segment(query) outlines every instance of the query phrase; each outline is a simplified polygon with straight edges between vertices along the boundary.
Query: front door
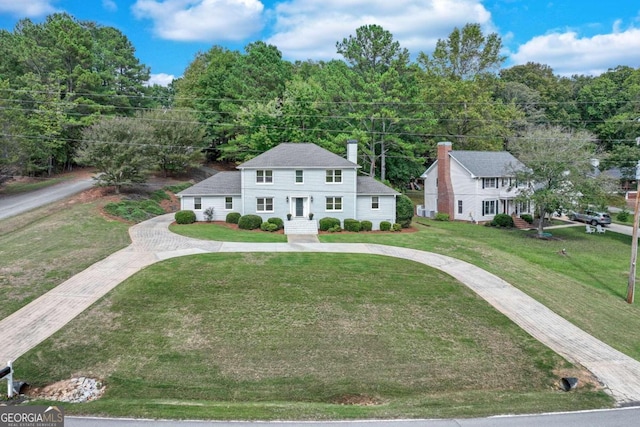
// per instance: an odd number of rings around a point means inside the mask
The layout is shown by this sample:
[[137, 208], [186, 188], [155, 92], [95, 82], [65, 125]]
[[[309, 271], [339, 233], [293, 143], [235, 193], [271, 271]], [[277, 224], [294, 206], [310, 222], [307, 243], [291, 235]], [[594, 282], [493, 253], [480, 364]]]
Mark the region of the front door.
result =
[[298, 217], [303, 217], [304, 215], [304, 199], [302, 198], [296, 198], [295, 203], [295, 216]]

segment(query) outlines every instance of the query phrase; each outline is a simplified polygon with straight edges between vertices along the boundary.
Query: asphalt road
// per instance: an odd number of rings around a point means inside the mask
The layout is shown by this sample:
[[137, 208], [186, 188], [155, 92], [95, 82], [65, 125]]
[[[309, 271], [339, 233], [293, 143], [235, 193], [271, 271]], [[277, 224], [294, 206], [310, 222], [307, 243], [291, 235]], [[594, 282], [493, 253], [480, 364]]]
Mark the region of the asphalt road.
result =
[[86, 417], [65, 417], [65, 426], [70, 427], [148, 427], [152, 426], [167, 427], [173, 426], [188, 427], [293, 427], [297, 426], [308, 427], [540, 427], [625, 427], [637, 425], [640, 418], [640, 407], [609, 410], [533, 415], [511, 416], [465, 419], [423, 420], [391, 420], [320, 422], [307, 421], [303, 422], [243, 422], [239, 421], [227, 422], [147, 420], [90, 418]]
[[63, 182], [56, 185], [31, 192], [16, 195], [0, 197], [0, 220], [55, 202], [93, 187], [93, 180], [89, 178]]

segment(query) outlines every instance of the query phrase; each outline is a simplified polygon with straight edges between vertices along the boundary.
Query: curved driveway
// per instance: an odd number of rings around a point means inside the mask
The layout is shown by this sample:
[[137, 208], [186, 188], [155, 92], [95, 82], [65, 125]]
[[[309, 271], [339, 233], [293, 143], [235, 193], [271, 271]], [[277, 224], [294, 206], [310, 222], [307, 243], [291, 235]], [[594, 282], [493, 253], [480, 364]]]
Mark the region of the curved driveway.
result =
[[619, 404], [640, 403], [640, 363], [586, 333], [500, 278], [473, 265], [447, 256], [411, 249], [373, 244], [301, 243], [233, 243], [198, 240], [177, 235], [168, 231], [168, 226], [173, 220], [173, 214], [167, 214], [133, 226], [130, 230], [132, 244], [84, 270], [0, 322], [0, 333], [3, 343], [0, 353], [0, 361], [14, 360], [47, 338], [124, 280], [145, 267], [162, 260], [187, 255], [215, 252], [319, 252], [375, 254], [412, 260], [444, 271], [470, 288], [534, 337], [571, 362], [585, 367], [595, 375]]

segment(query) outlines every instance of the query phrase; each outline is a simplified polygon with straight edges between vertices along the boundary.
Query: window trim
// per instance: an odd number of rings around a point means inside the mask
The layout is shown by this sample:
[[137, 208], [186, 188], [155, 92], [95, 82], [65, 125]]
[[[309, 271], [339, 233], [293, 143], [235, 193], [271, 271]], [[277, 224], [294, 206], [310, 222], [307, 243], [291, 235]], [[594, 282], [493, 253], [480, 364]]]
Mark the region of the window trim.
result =
[[273, 170], [267, 169], [257, 169], [256, 172], [256, 184], [264, 185], [273, 184]]
[[483, 216], [496, 215], [497, 210], [498, 208], [497, 204], [498, 206], [497, 200], [493, 199], [489, 199], [487, 200], [483, 200]]
[[[295, 173], [295, 175], [294, 180], [295, 184], [304, 184], [304, 170], [302, 169], [296, 169], [294, 173]], [[300, 176], [298, 176], [298, 173], [300, 173]]]
[[340, 169], [327, 169], [325, 175], [325, 183], [328, 184], [342, 184], [343, 181], [342, 176], [342, 170]]
[[202, 197], [194, 197], [194, 210], [202, 210]]
[[[498, 188], [498, 179], [494, 177], [492, 178], [482, 178], [482, 188], [484, 189], [489, 188], [493, 189]], [[492, 183], [493, 185], [491, 186], [487, 184]]]
[[371, 209], [374, 210], [379, 210], [380, 208], [380, 197], [378, 196], [371, 196]]
[[463, 214], [463, 200], [458, 200], [457, 206], [458, 208], [458, 214]]
[[225, 196], [225, 210], [233, 210], [233, 197], [231, 196]]
[[[256, 212], [259, 213], [273, 213], [274, 211], [274, 197], [257, 197], [256, 200]], [[263, 209], [264, 210], [260, 210], [260, 201], [262, 201]], [[271, 209], [269, 211], [268, 207], [270, 203], [270, 205]]]
[[[342, 212], [343, 210], [343, 197], [341, 196], [326, 196], [325, 199], [325, 211], [328, 212]], [[338, 203], [335, 202], [339, 201], [339, 209], [335, 208]]]

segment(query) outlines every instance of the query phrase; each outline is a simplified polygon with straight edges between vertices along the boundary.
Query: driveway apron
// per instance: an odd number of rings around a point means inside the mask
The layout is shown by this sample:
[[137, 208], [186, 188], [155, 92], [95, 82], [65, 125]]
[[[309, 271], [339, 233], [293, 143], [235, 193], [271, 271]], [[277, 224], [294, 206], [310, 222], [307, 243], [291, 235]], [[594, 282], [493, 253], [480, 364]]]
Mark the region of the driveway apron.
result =
[[130, 228], [132, 244], [81, 272], [0, 322], [0, 334], [3, 342], [0, 351], [0, 361], [14, 360], [50, 336], [124, 280], [145, 267], [161, 260], [182, 256], [204, 253], [219, 252], [317, 252], [375, 254], [411, 260], [443, 271], [460, 281], [538, 340], [571, 362], [585, 367], [600, 380], [609, 394], [621, 405], [640, 402], [640, 363], [591, 336], [500, 278], [473, 265], [447, 256], [411, 249], [373, 244], [308, 243], [303, 241], [287, 243], [243, 243], [207, 241], [183, 237], [170, 232], [167, 227], [173, 220], [173, 214], [168, 214], [138, 224]]

